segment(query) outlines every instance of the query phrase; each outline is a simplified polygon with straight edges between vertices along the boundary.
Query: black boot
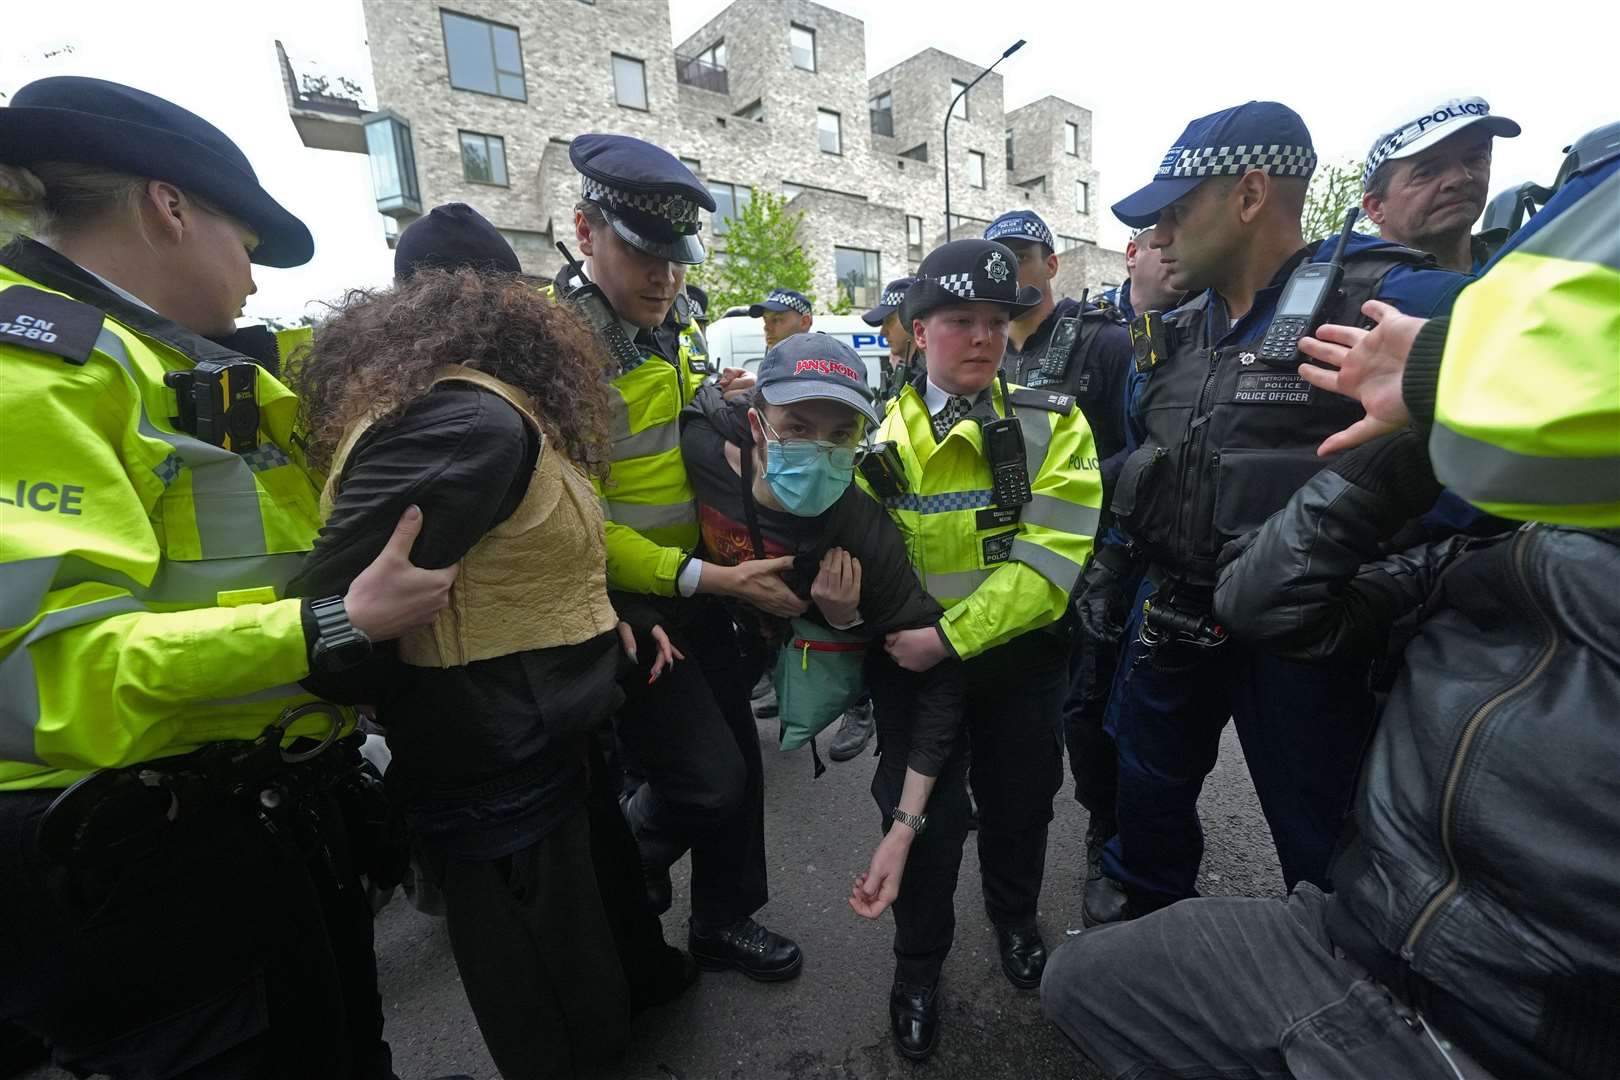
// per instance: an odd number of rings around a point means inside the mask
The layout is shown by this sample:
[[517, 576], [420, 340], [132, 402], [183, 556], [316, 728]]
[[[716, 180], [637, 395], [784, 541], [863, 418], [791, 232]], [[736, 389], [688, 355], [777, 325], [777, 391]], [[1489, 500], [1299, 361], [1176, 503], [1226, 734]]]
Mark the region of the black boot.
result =
[[909, 984], [896, 980], [892, 987], [889, 1002], [891, 1029], [898, 1052], [909, 1060], [920, 1061], [930, 1056], [938, 1042], [940, 1025], [938, 983], [925, 987]]
[[1082, 923], [1088, 927], [1120, 921], [1126, 917], [1127, 896], [1123, 886], [1102, 871], [1101, 862], [1104, 847], [1115, 831], [1114, 823], [1093, 816], [1086, 836], [1087, 858], [1087, 869], [1082, 895]]
[[704, 928], [695, 918], [689, 925], [689, 950], [700, 967], [713, 971], [735, 969], [758, 981], [772, 982], [793, 979], [802, 968], [802, 952], [793, 941], [762, 926], [750, 918], [745, 917], [720, 929]]
[[651, 787], [644, 784], [632, 794], [619, 796], [620, 808], [637, 843], [645, 886], [645, 906], [655, 915], [662, 915], [672, 905], [672, 885], [669, 869], [686, 852], [688, 845], [685, 839], [673, 830], [661, 825], [654, 810], [654, 796]]
[[1033, 989], [1039, 987], [1047, 958], [1047, 951], [1036, 925], [1030, 924], [1022, 927], [996, 927], [996, 936], [1003, 970], [1010, 983], [1020, 989]]

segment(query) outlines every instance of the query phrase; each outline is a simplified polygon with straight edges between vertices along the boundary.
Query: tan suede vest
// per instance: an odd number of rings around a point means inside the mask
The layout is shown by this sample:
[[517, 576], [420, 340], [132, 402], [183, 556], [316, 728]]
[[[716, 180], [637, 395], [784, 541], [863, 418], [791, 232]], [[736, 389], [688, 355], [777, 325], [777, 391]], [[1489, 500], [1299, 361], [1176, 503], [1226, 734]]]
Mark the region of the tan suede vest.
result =
[[[451, 364], [436, 374], [434, 385], [447, 381], [469, 382], [499, 396], [512, 405], [538, 435], [542, 445], [525, 496], [511, 515], [476, 542], [463, 558], [447, 607], [430, 626], [400, 638], [400, 656], [406, 663], [423, 667], [450, 667], [524, 651], [579, 643], [615, 628], [617, 618], [607, 596], [603, 526], [599, 505], [590, 481], [545, 438], [528, 394], [478, 370]], [[339, 444], [322, 498], [323, 517], [331, 512], [347, 456], [374, 420], [365, 418], [352, 425]]]

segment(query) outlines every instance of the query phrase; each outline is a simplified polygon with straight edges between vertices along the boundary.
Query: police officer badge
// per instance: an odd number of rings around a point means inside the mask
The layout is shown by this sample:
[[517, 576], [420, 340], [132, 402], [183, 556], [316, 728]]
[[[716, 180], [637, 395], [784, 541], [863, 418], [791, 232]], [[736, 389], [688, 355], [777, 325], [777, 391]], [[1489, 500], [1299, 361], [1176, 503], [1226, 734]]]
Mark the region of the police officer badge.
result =
[[1000, 253], [992, 251], [989, 256], [985, 265], [985, 271], [993, 283], [1001, 284], [1007, 281], [1010, 275], [1010, 270], [1005, 260]]

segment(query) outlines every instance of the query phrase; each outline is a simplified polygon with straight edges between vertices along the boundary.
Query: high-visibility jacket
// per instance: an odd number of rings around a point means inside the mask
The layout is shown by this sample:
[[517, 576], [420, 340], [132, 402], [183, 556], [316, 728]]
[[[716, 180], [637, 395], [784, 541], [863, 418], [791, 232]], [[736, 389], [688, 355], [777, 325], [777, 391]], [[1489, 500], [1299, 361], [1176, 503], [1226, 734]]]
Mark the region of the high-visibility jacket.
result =
[[946, 610], [940, 626], [957, 656], [966, 659], [1062, 618], [1092, 546], [1102, 503], [1102, 485], [1092, 433], [1071, 396], [1009, 387], [1014, 410], [1021, 423], [1033, 500], [1016, 512], [993, 506], [991, 472], [984, 450], [979, 420], [1007, 415], [999, 386], [937, 444], [924, 398], [915, 382], [904, 387], [888, 411], [876, 439], [895, 442], [906, 474], [907, 492], [882, 500], [905, 538], [912, 563], [926, 589]]
[[[64, 787], [91, 770], [188, 752], [212, 741], [254, 739], [287, 708], [317, 700], [296, 685], [308, 672], [300, 600], [281, 598], [281, 588], [304, 558], [319, 528], [318, 489], [298, 460], [291, 436], [297, 403], [292, 392], [261, 368], [257, 380], [262, 442], [245, 456], [212, 446], [175, 429], [176, 393], [162, 383], [165, 371], [192, 368], [196, 358], [0, 264], [0, 316], [49, 308], [46, 318], [59, 344], [82, 333], [82, 363], [0, 330], [0, 790]], [[326, 722], [313, 716], [293, 728], [298, 734], [325, 734]], [[176, 326], [176, 340], [193, 340]]]
[[1510, 518], [1592, 527], [1620, 527], [1620, 157], [1575, 177], [1507, 244], [1476, 282], [1464, 290], [1453, 309], [1438, 378], [1430, 451], [1437, 478], [1461, 496], [1490, 513]]
[[[677, 593], [676, 578], [699, 541], [696, 505], [680, 450], [679, 415], [711, 373], [703, 337], [695, 321], [689, 321], [677, 331], [667, 322], [658, 337], [677, 341], [673, 360], [643, 346], [641, 362], [626, 368], [610, 381], [612, 396], [611, 463], [607, 477], [595, 479], [604, 519], [609, 587], [637, 593], [671, 596]], [[545, 290], [555, 297], [555, 285]]]

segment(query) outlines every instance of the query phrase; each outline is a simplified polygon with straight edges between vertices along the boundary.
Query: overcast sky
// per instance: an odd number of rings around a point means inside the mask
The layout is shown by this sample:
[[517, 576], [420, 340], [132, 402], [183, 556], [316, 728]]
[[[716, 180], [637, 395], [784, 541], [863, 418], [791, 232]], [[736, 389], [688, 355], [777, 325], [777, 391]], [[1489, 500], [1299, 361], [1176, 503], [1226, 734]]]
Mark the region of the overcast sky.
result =
[[[1302, 113], [1324, 160], [1361, 159], [1376, 135], [1447, 97], [1479, 94], [1525, 129], [1517, 140], [1497, 140], [1492, 192], [1526, 179], [1550, 182], [1569, 140], [1620, 115], [1612, 46], [1620, 37], [1620, 4], [1602, 3], [1521, 4], [1494, 0], [1307, 5], [1294, 0], [1249, 0], [1245, 3], [1022, 0], [1018, 3], [963, 3], [958, 0], [821, 0], [866, 22], [868, 70], [878, 72], [928, 46], [986, 64], [1020, 36], [1030, 43], [1000, 66], [1009, 108], [1053, 93], [1092, 109], [1103, 245], [1122, 247], [1125, 230], [1103, 208], [1147, 180], [1188, 119], [1252, 98], [1280, 99]], [[309, 301], [333, 298], [348, 286], [385, 284], [392, 269], [363, 156], [304, 149], [288, 118], [272, 43], [279, 37], [295, 58], [331, 76], [356, 73], [370, 90], [369, 58], [359, 0], [164, 0], [163, 4], [107, 0], [12, 0], [30, 11], [28, 19], [8, 18], [0, 47], [0, 91], [8, 95], [33, 78], [56, 74], [92, 75], [130, 83], [178, 102], [214, 122], [241, 145], [269, 190], [309, 225], [317, 240], [317, 257], [303, 268], [257, 270], [259, 293], [248, 301], [248, 315], [297, 315]], [[728, 0], [669, 0], [677, 41], [725, 7]]]

